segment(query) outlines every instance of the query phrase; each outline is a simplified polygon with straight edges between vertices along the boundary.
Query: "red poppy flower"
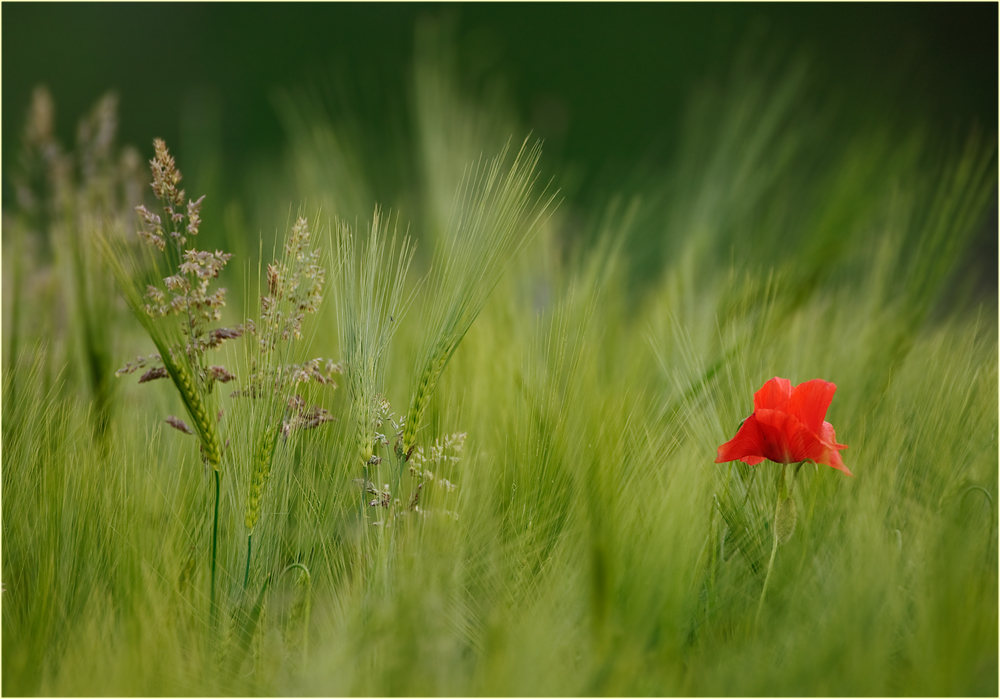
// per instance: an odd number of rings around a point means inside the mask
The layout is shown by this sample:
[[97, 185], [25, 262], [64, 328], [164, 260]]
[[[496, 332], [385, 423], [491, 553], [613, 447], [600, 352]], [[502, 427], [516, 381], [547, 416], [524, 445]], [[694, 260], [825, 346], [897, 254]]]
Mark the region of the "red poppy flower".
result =
[[776, 377], [766, 382], [754, 397], [754, 413], [744, 421], [734, 438], [719, 447], [716, 464], [739, 459], [752, 466], [766, 459], [779, 463], [794, 463], [808, 460], [827, 465], [853, 476], [842, 461], [838, 451], [848, 446], [837, 443], [833, 427], [824, 419], [836, 389], [835, 384], [820, 379], [816, 379], [800, 384], [793, 389], [789, 380]]

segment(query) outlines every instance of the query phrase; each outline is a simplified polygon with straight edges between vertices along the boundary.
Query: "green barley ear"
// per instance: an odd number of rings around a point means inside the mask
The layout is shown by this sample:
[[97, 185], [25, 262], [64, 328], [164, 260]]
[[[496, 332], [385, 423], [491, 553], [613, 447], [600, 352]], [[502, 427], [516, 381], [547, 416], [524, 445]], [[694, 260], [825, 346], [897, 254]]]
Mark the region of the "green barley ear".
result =
[[541, 151], [539, 142], [529, 146], [526, 138], [508, 168], [504, 166], [509, 155], [507, 146], [496, 158], [468, 167], [458, 189], [447, 232], [436, 250], [430, 318], [422, 351], [418, 354], [403, 437], [397, 453], [408, 457], [415, 445], [416, 433], [430, 398], [446, 366], [502, 276], [525, 246], [554, 199], [552, 195], [545, 201], [533, 199], [532, 190], [536, 177], [535, 170]]
[[388, 222], [376, 207], [367, 239], [361, 247], [357, 244], [355, 232], [345, 223], [339, 222], [332, 242], [338, 266], [336, 302], [339, 339], [352, 406], [352, 420], [354, 424], [359, 458], [363, 466], [376, 458], [374, 451], [383, 400], [385, 365], [390, 341], [412, 299], [404, 293], [406, 276], [415, 250], [408, 236], [403, 238], [397, 252], [395, 231], [390, 236]]
[[261, 432], [258, 437], [253, 456], [251, 475], [245, 512], [245, 525], [248, 531], [252, 531], [260, 517], [264, 489], [270, 474], [279, 431], [275, 428], [270, 432]]
[[210, 410], [207, 400], [207, 396], [203, 396], [195, 382], [191, 366], [181, 358], [176, 357], [176, 353], [165, 343], [158, 342], [154, 337], [164, 367], [180, 394], [184, 404], [195, 425], [195, 429], [200, 440], [205, 459], [213, 469], [219, 470], [222, 450], [215, 416]]

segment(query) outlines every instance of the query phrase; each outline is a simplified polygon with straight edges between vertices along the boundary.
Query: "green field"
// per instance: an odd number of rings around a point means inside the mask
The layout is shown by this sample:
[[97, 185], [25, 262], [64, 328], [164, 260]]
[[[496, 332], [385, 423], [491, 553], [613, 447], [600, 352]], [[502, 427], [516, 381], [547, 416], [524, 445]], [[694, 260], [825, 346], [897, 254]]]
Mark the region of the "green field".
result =
[[[553, 167], [498, 93], [459, 81], [455, 57], [432, 31], [418, 41], [406, 133], [386, 141], [307, 91], [284, 91], [276, 104], [288, 137], [285, 158], [252, 168], [246, 198], [205, 197], [195, 237], [188, 204], [207, 192], [169, 193], [181, 218], [172, 224], [149, 186], [152, 133], [138, 152], [116, 142], [114, 101], [98, 102], [74, 147], [59, 146], [46, 111], [60, 96], [37, 92], [25, 127], [15, 200], [3, 212], [2, 685], [3, 695], [998, 695], [998, 313], [994, 261], [982, 262], [982, 231], [997, 193], [996, 135], [972, 128], [944, 134], [914, 119], [850, 118], [818, 95], [804, 64], [744, 64], [690, 94], [672, 158], [589, 200], [573, 197], [573, 170]], [[798, 518], [789, 540], [773, 549], [780, 464], [714, 463], [718, 449], [753, 411], [754, 392], [775, 375], [797, 384], [819, 377], [838, 386], [828, 415], [852, 475], [806, 463], [791, 488]], [[160, 217], [164, 251], [141, 240], [158, 234], [134, 212], [139, 203]], [[191, 246], [217, 255], [181, 266]], [[138, 356], [148, 359], [135, 373], [114, 374]], [[143, 306], [176, 303], [154, 318]], [[138, 378], [161, 365], [160, 380]]]

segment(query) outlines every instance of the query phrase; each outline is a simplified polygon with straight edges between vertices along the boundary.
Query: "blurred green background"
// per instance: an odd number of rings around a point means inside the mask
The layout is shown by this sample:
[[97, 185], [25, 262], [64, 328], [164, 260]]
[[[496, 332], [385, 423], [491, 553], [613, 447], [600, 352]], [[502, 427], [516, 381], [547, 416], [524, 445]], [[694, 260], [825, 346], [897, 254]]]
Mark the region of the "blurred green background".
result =
[[472, 79], [501, 76], [507, 95], [523, 123], [545, 139], [547, 160], [573, 166], [576, 197], [613, 188], [615, 179], [638, 163], [652, 164], [670, 157], [681, 111], [693, 87], [728, 70], [741, 46], [751, 39], [779, 58], [801, 54], [811, 61], [815, 86], [847, 104], [845, 112], [863, 120], [876, 112], [923, 119], [942, 132], [962, 132], [975, 122], [992, 134], [997, 128], [997, 4], [989, 3], [807, 5], [771, 4], [246, 4], [5, 3], [3, 7], [3, 203], [10, 205], [9, 176], [32, 87], [44, 82], [55, 97], [58, 138], [71, 144], [77, 119], [109, 88], [120, 97], [120, 141], [150, 151], [154, 135], [167, 140], [191, 177], [207, 167], [226, 174], [265, 154], [279, 152], [286, 138], [274, 106], [274, 89], [317, 84], [334, 74], [352, 112], [373, 129], [391, 128], [407, 107], [415, 25], [424, 16], [452, 15], [464, 70]]
[[[560, 189], [564, 211], [583, 211], [668, 171], [684, 146], [680, 138], [695, 95], [740, 83], [742, 74], [776, 78], [793, 63], [804, 62], [809, 70], [798, 111], [821, 115], [832, 139], [822, 147], [836, 153], [836, 134], [885, 127], [900, 135], [919, 127], [945, 149], [964, 139], [971, 127], [997, 134], [997, 5], [989, 3], [855, 4], [631, 4], [609, 3], [444, 4], [404, 3], [338, 4], [210, 4], [15, 4], [3, 6], [3, 206], [13, 205], [10, 175], [17, 168], [26, 109], [34, 85], [48, 85], [56, 105], [56, 139], [70, 147], [77, 123], [103, 93], [113, 89], [120, 97], [118, 143], [137, 146], [148, 159], [153, 137], [164, 138], [183, 167], [189, 191], [205, 192], [217, 204], [209, 209], [206, 230], [218, 231], [222, 209], [231, 201], [247, 212], [250, 230], [270, 231], [278, 223], [262, 212], [262, 193], [296, 206], [308, 195], [292, 185], [277, 193], [269, 183], [289, 182], [287, 99], [306, 100], [357, 139], [376, 202], [399, 209], [401, 193], [416, 173], [406, 154], [414, 139], [413, 72], [417, 29], [426, 20], [441, 21], [457, 55], [455, 72], [468, 96], [487, 101], [545, 140], [542, 171]], [[995, 202], [963, 265], [982, 295], [996, 295], [997, 221]], [[561, 234], [569, 239], [589, 235], [570, 217]]]

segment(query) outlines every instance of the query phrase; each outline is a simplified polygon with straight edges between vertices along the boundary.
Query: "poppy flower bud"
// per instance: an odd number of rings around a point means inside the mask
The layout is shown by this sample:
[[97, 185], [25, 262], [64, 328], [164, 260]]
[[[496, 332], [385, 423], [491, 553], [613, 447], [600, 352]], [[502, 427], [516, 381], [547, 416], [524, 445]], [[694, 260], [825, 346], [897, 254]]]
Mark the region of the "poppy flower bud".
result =
[[795, 503], [793, 498], [789, 497], [788, 498], [780, 499], [777, 505], [775, 515], [775, 535], [779, 544], [785, 544], [791, 537], [794, 531], [797, 520], [797, 515]]

